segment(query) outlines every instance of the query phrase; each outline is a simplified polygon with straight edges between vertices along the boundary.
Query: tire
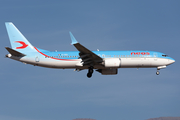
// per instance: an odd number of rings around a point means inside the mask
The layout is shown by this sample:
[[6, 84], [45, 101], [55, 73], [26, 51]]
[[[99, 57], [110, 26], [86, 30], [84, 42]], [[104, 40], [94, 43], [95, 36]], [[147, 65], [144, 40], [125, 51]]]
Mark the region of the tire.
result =
[[159, 75], [161, 73], [158, 71], [157, 70], [156, 75]]
[[90, 78], [92, 77], [92, 73], [87, 73], [87, 77]]

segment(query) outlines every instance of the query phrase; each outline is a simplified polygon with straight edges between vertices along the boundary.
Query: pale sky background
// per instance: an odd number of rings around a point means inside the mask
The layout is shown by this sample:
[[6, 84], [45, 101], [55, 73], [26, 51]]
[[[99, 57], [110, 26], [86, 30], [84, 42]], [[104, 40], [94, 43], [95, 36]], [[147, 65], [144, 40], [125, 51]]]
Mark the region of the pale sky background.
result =
[[[71, 120], [77, 118], [91, 118], [99, 120], [144, 120], [150, 118], [171, 116], [176, 117], [180, 116], [180, 58], [179, 54], [180, 50], [180, 0], [174, 0], [100, 0], [36, 0], [0, 0], [0, 38], [1, 42], [0, 47], [0, 120]], [[73, 69], [67, 70], [42, 68], [24, 64], [4, 57], [8, 53], [4, 47], [11, 47], [4, 23], [6, 22], [13, 22], [15, 25], [32, 44], [36, 47], [52, 51], [56, 50], [61, 51], [72, 51], [76, 50], [74, 46], [70, 45], [71, 42], [69, 34], [70, 30], [77, 40], [82, 44], [91, 50], [148, 50], [157, 51], [165, 53], [177, 61], [165, 69], [160, 70], [160, 76], [155, 75], [157, 69], [119, 69], [119, 75], [103, 76], [95, 71], [91, 79], [86, 78], [87, 70], [79, 72], [74, 72]]]

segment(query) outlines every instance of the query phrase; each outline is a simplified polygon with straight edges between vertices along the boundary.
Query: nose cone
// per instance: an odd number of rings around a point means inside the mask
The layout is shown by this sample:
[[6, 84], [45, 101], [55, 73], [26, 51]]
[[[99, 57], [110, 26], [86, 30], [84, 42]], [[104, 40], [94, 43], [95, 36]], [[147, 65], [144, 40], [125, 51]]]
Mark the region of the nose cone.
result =
[[173, 64], [175, 61], [175, 60], [171, 58], [170, 60], [169, 58], [169, 64]]
[[175, 59], [174, 61], [173, 59], [171, 64], [175, 62]]

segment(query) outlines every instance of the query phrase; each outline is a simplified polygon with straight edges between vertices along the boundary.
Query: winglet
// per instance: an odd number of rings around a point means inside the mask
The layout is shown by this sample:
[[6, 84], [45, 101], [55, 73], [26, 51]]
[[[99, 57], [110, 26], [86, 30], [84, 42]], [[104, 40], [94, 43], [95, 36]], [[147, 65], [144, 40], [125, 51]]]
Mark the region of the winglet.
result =
[[71, 39], [72, 43], [71, 42], [72, 45], [78, 43], [77, 41], [71, 32], [69, 32], [70, 34]]

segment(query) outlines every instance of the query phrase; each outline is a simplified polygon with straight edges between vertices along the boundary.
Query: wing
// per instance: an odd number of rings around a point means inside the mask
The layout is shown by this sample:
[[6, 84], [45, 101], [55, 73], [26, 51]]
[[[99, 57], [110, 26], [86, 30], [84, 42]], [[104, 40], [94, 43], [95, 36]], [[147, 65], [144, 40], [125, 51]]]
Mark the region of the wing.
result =
[[75, 46], [78, 51], [80, 52], [79, 55], [82, 60], [84, 66], [85, 65], [93, 66], [96, 65], [100, 65], [103, 61], [103, 59], [99, 56], [88, 49], [79, 43], [78, 43], [70, 31], [70, 35], [72, 42], [71, 44]]

